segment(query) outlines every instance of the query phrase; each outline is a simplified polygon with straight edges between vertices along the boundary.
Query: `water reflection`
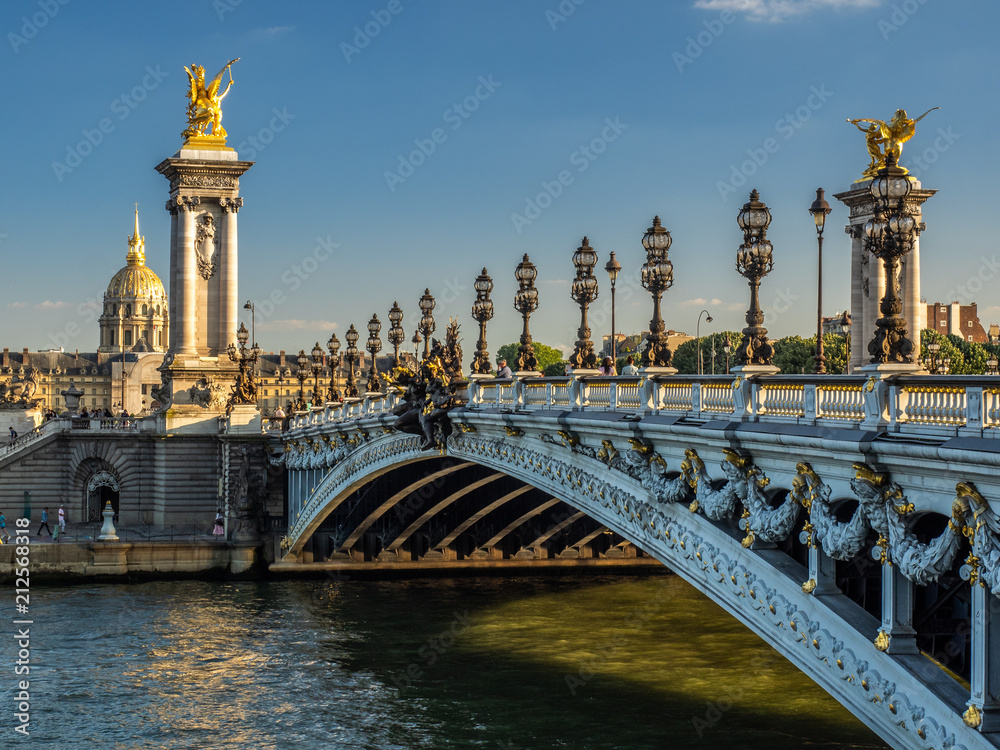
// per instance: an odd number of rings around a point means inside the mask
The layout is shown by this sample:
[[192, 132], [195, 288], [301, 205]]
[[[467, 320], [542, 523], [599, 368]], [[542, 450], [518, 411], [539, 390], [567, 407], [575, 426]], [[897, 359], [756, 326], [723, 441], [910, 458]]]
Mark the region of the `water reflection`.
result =
[[34, 598], [32, 747], [175, 748], [364, 748], [369, 750], [479, 748], [635, 750], [669, 747], [783, 748], [884, 747], [867, 729], [757, 638], [677, 578], [459, 579], [397, 582], [294, 581], [228, 583], [174, 582], [39, 590]]

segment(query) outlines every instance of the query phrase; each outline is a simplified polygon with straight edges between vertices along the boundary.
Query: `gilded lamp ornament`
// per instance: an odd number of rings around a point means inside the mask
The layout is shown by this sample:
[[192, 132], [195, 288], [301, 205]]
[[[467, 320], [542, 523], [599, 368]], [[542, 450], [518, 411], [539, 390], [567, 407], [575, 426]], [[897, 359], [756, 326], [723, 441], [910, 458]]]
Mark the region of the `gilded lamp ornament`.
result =
[[394, 301], [393, 305], [388, 314], [388, 318], [390, 323], [390, 328], [387, 334], [388, 341], [393, 347], [394, 354], [393, 367], [400, 367], [399, 348], [405, 341], [405, 333], [401, 325], [404, 316], [398, 302]]
[[647, 229], [641, 241], [647, 253], [647, 259], [641, 269], [641, 285], [651, 293], [654, 303], [653, 314], [642, 357], [642, 367], [670, 367], [672, 353], [669, 348], [664, 322], [661, 315], [661, 298], [663, 293], [673, 286], [673, 264], [668, 258], [668, 251], [672, 243], [669, 231], [662, 227], [659, 217], [654, 216], [653, 226]]
[[596, 365], [596, 356], [587, 317], [588, 307], [598, 297], [598, 284], [593, 272], [597, 259], [597, 254], [589, 244], [588, 238], [584, 237], [580, 246], [573, 255], [573, 262], [576, 269], [576, 275], [571, 288], [571, 296], [581, 307], [581, 320], [574, 352], [569, 360], [575, 369], [594, 369]]
[[[915, 135], [915, 125], [929, 113], [940, 107], [934, 107], [915, 119], [909, 119], [905, 110], [898, 108], [889, 122], [868, 118], [848, 119], [847, 122], [854, 125], [865, 135], [870, 162], [863, 174], [863, 178], [875, 177], [878, 170], [886, 166], [891, 153], [897, 165], [901, 157], [903, 144]], [[861, 122], [869, 124], [863, 127]], [[908, 171], [903, 169], [904, 174]]]
[[529, 322], [530, 314], [538, 308], [538, 292], [534, 285], [534, 281], [537, 276], [537, 269], [534, 264], [530, 262], [528, 254], [524, 254], [522, 261], [515, 269], [515, 278], [518, 282], [519, 288], [514, 297], [514, 308], [521, 313], [523, 321], [523, 328], [518, 349], [517, 366], [518, 372], [537, 372], [537, 360], [535, 356], [533, 344], [529, 329]]
[[257, 404], [257, 388], [254, 370], [261, 351], [255, 342], [248, 349], [249, 332], [242, 322], [237, 332], [238, 349], [233, 343], [229, 344], [227, 352], [230, 360], [238, 364], [239, 369], [236, 381], [227, 404], [227, 410], [231, 410], [234, 405]]
[[743, 331], [743, 339], [736, 353], [737, 364], [741, 366], [772, 366], [774, 351], [767, 338], [767, 330], [763, 326], [764, 315], [759, 303], [759, 288], [761, 279], [773, 269], [772, 244], [765, 236], [771, 220], [769, 209], [760, 199], [758, 191], [754, 189], [750, 195], [750, 200], [742, 207], [737, 220], [745, 238], [738, 250], [736, 268], [748, 281], [751, 292], [750, 306], [745, 319], [748, 325]]
[[360, 360], [360, 353], [357, 346], [360, 335], [352, 323], [345, 337], [348, 346], [344, 354], [344, 359], [348, 365], [348, 377], [345, 386], [345, 396], [348, 398], [358, 398], [359, 394], [355, 372], [355, 367]]
[[435, 322], [432, 314], [436, 303], [434, 298], [430, 293], [429, 288], [426, 288], [424, 293], [418, 301], [418, 306], [421, 311], [422, 315], [417, 327], [417, 333], [421, 336], [424, 343], [424, 359], [428, 359], [430, 355], [431, 339], [431, 335], [435, 330]]
[[[227, 134], [221, 123], [222, 119], [221, 101], [228, 93], [233, 83], [231, 67], [239, 58], [231, 60], [206, 84], [204, 67], [193, 64], [190, 69], [185, 66], [189, 81], [188, 97], [189, 101], [187, 113], [188, 127], [181, 133], [189, 142], [204, 139], [214, 141], [213, 145], [223, 145]], [[228, 71], [231, 79], [220, 94], [223, 75]]]
[[378, 373], [376, 360], [376, 356], [382, 348], [382, 344], [379, 336], [381, 329], [381, 324], [376, 313], [374, 314], [368, 324], [369, 337], [367, 343], [367, 351], [371, 354], [371, 359], [366, 388], [369, 393], [376, 393], [381, 391], [381, 384]]
[[913, 364], [914, 343], [907, 336], [906, 321], [902, 316], [902, 302], [900, 298], [898, 273], [900, 262], [912, 249], [920, 232], [920, 226], [906, 207], [906, 200], [913, 186], [905, 171], [896, 164], [894, 152], [889, 151], [886, 166], [879, 170], [869, 187], [873, 200], [873, 216], [864, 226], [865, 248], [883, 262], [886, 282], [885, 294], [880, 303], [881, 316], [876, 322], [875, 337], [869, 342], [868, 349], [873, 364], [897, 363]]
[[486, 324], [494, 316], [494, 307], [490, 297], [494, 284], [485, 267], [477, 278], [474, 284], [477, 296], [472, 308], [472, 316], [479, 324], [479, 337], [476, 347], [476, 353], [471, 368], [472, 373], [476, 374], [489, 375], [492, 371], [486, 340]]

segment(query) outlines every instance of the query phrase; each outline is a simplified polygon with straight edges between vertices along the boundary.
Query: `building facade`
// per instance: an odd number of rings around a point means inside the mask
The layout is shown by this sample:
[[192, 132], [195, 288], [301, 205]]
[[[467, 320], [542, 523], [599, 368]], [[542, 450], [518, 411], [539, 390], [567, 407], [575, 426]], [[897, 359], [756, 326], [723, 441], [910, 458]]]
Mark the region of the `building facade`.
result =
[[957, 335], [969, 342], [980, 343], [990, 343], [990, 338], [980, 320], [978, 316], [977, 303], [962, 305], [957, 300], [947, 304], [939, 303], [927, 304], [926, 309], [927, 328], [933, 330], [942, 335]]

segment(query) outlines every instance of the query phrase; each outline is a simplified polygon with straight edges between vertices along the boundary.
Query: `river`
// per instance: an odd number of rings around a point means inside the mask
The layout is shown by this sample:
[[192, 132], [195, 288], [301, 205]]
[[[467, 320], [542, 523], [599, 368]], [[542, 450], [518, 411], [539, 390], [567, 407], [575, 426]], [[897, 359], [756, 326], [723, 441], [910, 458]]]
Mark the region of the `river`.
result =
[[[884, 748], [876, 736], [763, 642], [678, 578], [598, 575], [585, 577], [454, 578], [382, 582], [327, 580], [243, 582], [170, 581], [139, 584], [35, 588], [31, 601], [30, 738], [21, 738], [11, 726], [16, 687], [11, 668], [3, 682], [4, 747], [58, 748], [285, 749], [444, 750], [471, 748], [518, 750], [649, 750], [665, 748], [787, 749], [816, 748]], [[16, 652], [8, 636], [7, 663], [13, 665]]]

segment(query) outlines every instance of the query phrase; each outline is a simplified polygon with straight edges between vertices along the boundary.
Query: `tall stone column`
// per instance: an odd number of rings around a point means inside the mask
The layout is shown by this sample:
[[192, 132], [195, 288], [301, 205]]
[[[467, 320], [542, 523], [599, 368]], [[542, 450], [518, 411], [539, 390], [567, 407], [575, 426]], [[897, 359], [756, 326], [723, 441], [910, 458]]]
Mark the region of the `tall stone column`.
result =
[[230, 342], [234, 342], [238, 323], [238, 213], [243, 204], [243, 197], [230, 198], [224, 197], [219, 200], [223, 213], [223, 240], [221, 262], [219, 271], [221, 275], [220, 284], [221, 292], [218, 340], [219, 351], [224, 350]]
[[234, 339], [237, 326], [238, 262], [238, 236], [237, 213], [243, 201], [239, 194], [240, 178], [254, 163], [240, 160], [235, 151], [211, 138], [190, 142], [155, 168], [171, 183], [168, 207], [172, 214], [170, 287], [169, 294], [171, 312], [169, 349], [160, 370], [163, 383], [158, 392], [163, 396], [165, 428], [175, 432], [216, 432], [237, 372], [237, 365], [229, 360], [226, 346]]

